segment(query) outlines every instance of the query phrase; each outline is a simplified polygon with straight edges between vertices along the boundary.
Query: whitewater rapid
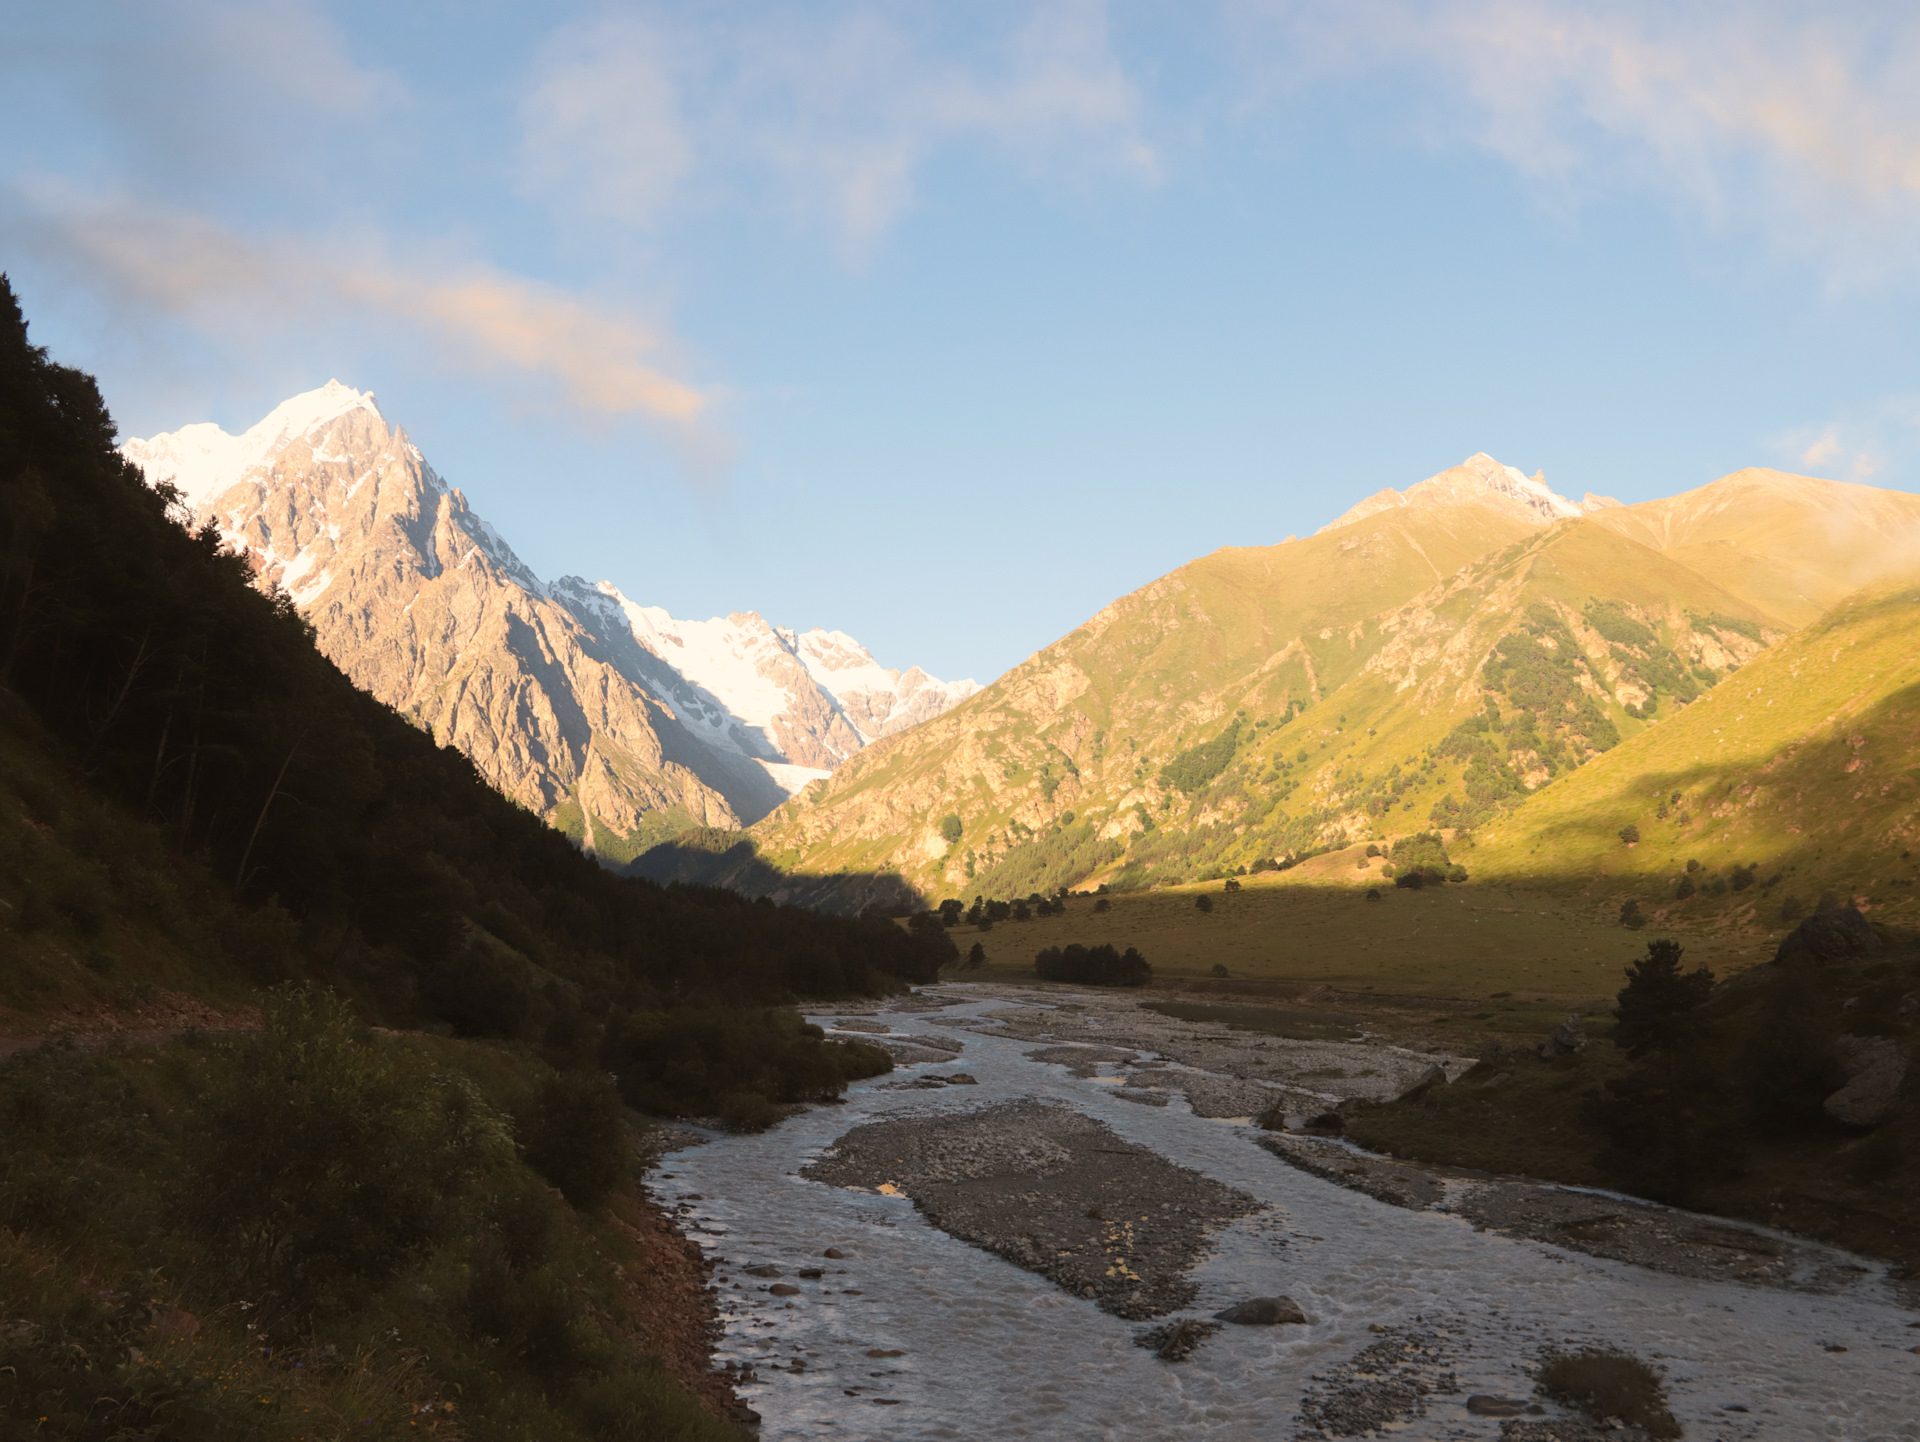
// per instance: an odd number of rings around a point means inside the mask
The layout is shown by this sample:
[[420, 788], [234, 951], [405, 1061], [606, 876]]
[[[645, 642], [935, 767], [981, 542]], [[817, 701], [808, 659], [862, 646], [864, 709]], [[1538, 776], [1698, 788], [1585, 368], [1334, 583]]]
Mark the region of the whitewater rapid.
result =
[[[1438, 1336], [1458, 1391], [1428, 1395], [1425, 1414], [1394, 1430], [1405, 1438], [1498, 1438], [1502, 1423], [1466, 1412], [1470, 1393], [1532, 1400], [1532, 1370], [1543, 1352], [1596, 1345], [1627, 1350], [1665, 1370], [1671, 1405], [1690, 1439], [1920, 1439], [1920, 1315], [1902, 1308], [1879, 1265], [1831, 1254], [1859, 1268], [1839, 1291], [1822, 1294], [1695, 1280], [1475, 1229], [1456, 1215], [1400, 1209], [1294, 1169], [1255, 1144], [1249, 1124], [1196, 1118], [1179, 1097], [1162, 1109], [1121, 1100], [1112, 1083], [1026, 1058], [1035, 1043], [955, 1026], [1008, 1004], [998, 996], [941, 1010], [877, 1014], [897, 1032], [950, 1037], [965, 1049], [952, 1063], [909, 1067], [851, 1089], [845, 1105], [814, 1108], [759, 1136], [722, 1136], [664, 1157], [652, 1188], [664, 1203], [679, 1202], [694, 1237], [718, 1262], [725, 1332], [717, 1360], [754, 1369], [741, 1394], [762, 1416], [763, 1439], [1290, 1439], [1324, 1434], [1302, 1428], [1300, 1401], [1382, 1333], [1407, 1328]], [[1256, 1195], [1269, 1209], [1225, 1227], [1193, 1275], [1201, 1294], [1183, 1315], [1204, 1316], [1251, 1296], [1287, 1294], [1306, 1311], [1309, 1326], [1228, 1327], [1178, 1365], [1133, 1344], [1140, 1328], [927, 1224], [907, 1198], [825, 1186], [797, 1174], [852, 1127], [876, 1119], [974, 1109], [1023, 1096], [1067, 1104], [1174, 1162]], [[773, 1296], [741, 1267], [770, 1263], [793, 1285], [801, 1267], [825, 1270], [792, 1297]], [[979, 1085], [920, 1092], [897, 1085], [921, 1072], [974, 1075]]]

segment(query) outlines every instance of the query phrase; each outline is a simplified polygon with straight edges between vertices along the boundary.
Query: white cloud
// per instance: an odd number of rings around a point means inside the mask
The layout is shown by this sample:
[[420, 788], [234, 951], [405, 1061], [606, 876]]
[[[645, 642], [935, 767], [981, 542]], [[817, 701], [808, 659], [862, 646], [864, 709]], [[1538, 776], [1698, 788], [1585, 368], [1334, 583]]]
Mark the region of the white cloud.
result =
[[1797, 428], [1771, 438], [1770, 447], [1778, 455], [1808, 474], [1860, 483], [1909, 484], [1920, 465], [1920, 396], [1896, 396], [1851, 409], [1827, 423]]
[[1716, 222], [1761, 220], [1786, 248], [1820, 254], [1848, 277], [1909, 265], [1920, 212], [1920, 17], [1911, 7], [1859, 5], [1578, 3], [1574, 0], [1344, 0], [1332, 4], [1271, 0], [1232, 0], [1242, 34], [1288, 84], [1375, 70], [1411, 70], [1440, 105], [1424, 114], [1433, 139], [1475, 142], [1568, 196], [1623, 181], [1667, 187]]
[[917, 171], [947, 145], [984, 140], [1035, 174], [1113, 172], [1150, 184], [1159, 178], [1159, 159], [1141, 131], [1139, 94], [1109, 47], [1105, 0], [1044, 0], [1003, 43], [997, 65], [969, 65], [931, 57], [914, 37], [879, 10], [762, 10], [703, 25], [679, 25], [622, 15], [560, 30], [538, 60], [521, 108], [520, 176], [523, 186], [569, 212], [645, 225], [687, 189], [708, 195], [773, 179], [795, 210], [827, 217], [850, 245], [861, 249], [877, 239], [912, 202]]
[[281, 235], [263, 239], [242, 235], [196, 212], [77, 192], [61, 184], [43, 183], [0, 194], [0, 215], [12, 210], [12, 238], [46, 265], [61, 265], [120, 314], [178, 316], [203, 333], [244, 348], [264, 334], [331, 325], [343, 320], [382, 322], [435, 345], [450, 364], [545, 384], [577, 411], [608, 416], [637, 416], [660, 424], [697, 455], [712, 455], [717, 441], [702, 430], [710, 395], [664, 369], [667, 339], [654, 328], [545, 284], [473, 261], [395, 260], [379, 240], [327, 240]]
[[562, 197], [579, 211], [633, 225], [649, 224], [670, 198], [692, 162], [692, 148], [682, 128], [678, 94], [668, 67], [668, 43], [657, 28], [633, 17], [612, 17], [562, 30], [548, 46], [519, 109], [523, 135], [518, 157], [522, 186], [531, 193]]

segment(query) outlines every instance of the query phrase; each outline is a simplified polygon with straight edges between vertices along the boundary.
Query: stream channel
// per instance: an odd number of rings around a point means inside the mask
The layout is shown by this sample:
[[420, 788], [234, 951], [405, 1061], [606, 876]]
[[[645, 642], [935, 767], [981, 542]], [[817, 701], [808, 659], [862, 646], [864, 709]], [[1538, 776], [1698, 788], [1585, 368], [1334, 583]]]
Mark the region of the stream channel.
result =
[[[752, 1372], [742, 1391], [768, 1439], [1288, 1439], [1369, 1434], [1345, 1417], [1374, 1415], [1397, 1438], [1495, 1438], [1536, 1429], [1468, 1412], [1474, 1393], [1538, 1404], [1532, 1376], [1544, 1352], [1599, 1346], [1627, 1350], [1664, 1370], [1671, 1407], [1689, 1439], [1920, 1439], [1920, 1314], [1877, 1264], [1790, 1239], [1793, 1253], [1820, 1261], [1779, 1286], [1685, 1276], [1489, 1230], [1446, 1210], [1397, 1207], [1298, 1169], [1260, 1146], [1247, 1118], [1202, 1118], [1178, 1092], [1163, 1106], [1119, 1096], [1127, 1066], [1069, 1067], [1028, 1057], [1048, 1045], [1047, 1004], [1086, 1003], [1062, 1030], [1081, 1043], [1118, 1012], [1114, 999], [948, 984], [861, 1014], [830, 1012], [812, 1020], [940, 1040], [964, 1050], [943, 1064], [924, 1060], [850, 1089], [845, 1105], [815, 1107], [758, 1136], [721, 1136], [665, 1156], [651, 1187], [713, 1259], [725, 1330], [716, 1361]], [[800, 1173], [863, 1123], [975, 1111], [1024, 1098], [1068, 1107], [1177, 1165], [1253, 1195], [1263, 1206], [1218, 1228], [1188, 1277], [1199, 1289], [1188, 1307], [1149, 1323], [1128, 1320], [930, 1224], [907, 1196], [806, 1180]], [[1164, 1362], [1134, 1342], [1144, 1327], [1278, 1294], [1295, 1300], [1306, 1325], [1225, 1327], [1181, 1362]], [[978, 1084], [916, 1090], [915, 1079], [958, 1071]], [[746, 1267], [779, 1268], [782, 1296]], [[1549, 1402], [1531, 1424], [1567, 1415]]]

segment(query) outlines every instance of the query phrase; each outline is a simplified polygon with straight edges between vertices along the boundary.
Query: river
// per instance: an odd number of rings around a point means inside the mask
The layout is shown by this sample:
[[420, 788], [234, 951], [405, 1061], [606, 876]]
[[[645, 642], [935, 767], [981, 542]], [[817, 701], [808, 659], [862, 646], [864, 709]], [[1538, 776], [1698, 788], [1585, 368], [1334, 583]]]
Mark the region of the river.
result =
[[[1836, 1269], [1844, 1280], [1813, 1291], [1698, 1280], [1480, 1230], [1454, 1214], [1398, 1208], [1295, 1169], [1257, 1145], [1246, 1120], [1198, 1118], [1180, 1098], [1158, 1109], [1119, 1098], [1114, 1081], [1027, 1058], [1034, 1041], [972, 1029], [1008, 1001], [984, 988], [927, 989], [958, 1003], [943, 1011], [878, 1011], [877, 1024], [965, 1044], [956, 1063], [912, 1066], [851, 1089], [844, 1105], [816, 1107], [759, 1136], [722, 1136], [664, 1157], [652, 1187], [716, 1261], [726, 1331], [717, 1359], [754, 1370], [742, 1390], [769, 1439], [1290, 1439], [1326, 1435], [1307, 1426], [1301, 1404], [1352, 1380], [1351, 1359], [1384, 1336], [1421, 1338], [1429, 1358], [1422, 1409], [1393, 1432], [1407, 1438], [1495, 1438], [1503, 1423], [1467, 1412], [1471, 1393], [1533, 1400], [1532, 1370], [1544, 1352], [1600, 1345], [1630, 1351], [1664, 1370], [1672, 1409], [1691, 1439], [1920, 1439], [1920, 1332], [1876, 1263]], [[798, 1174], [851, 1127], [874, 1120], [981, 1107], [1025, 1096], [1068, 1105], [1175, 1163], [1255, 1195], [1267, 1209], [1227, 1225], [1192, 1275], [1201, 1292], [1185, 1315], [1204, 1316], [1251, 1296], [1286, 1294], [1307, 1313], [1308, 1326], [1227, 1327], [1182, 1363], [1165, 1363], [1133, 1342], [1141, 1328], [926, 1223], [907, 1198], [821, 1185]], [[901, 1087], [917, 1073], [961, 1070], [979, 1084], [927, 1092]], [[776, 1297], [742, 1267], [775, 1266], [800, 1294]]]

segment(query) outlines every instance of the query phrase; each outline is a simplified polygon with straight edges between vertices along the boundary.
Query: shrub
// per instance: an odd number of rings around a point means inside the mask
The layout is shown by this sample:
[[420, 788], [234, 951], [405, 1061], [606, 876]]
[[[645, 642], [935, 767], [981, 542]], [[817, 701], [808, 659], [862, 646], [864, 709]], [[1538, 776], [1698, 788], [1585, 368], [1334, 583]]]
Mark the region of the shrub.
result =
[[1215, 963], [1211, 969], [1211, 975], [1216, 978], [1221, 979], [1225, 979], [1229, 977], [1229, 971], [1224, 964]]
[[262, 1032], [220, 1040], [202, 1057], [175, 1206], [188, 1230], [198, 1235], [244, 1285], [265, 1288], [299, 1315], [342, 1304], [360, 1289], [384, 1283], [458, 1224], [455, 1202], [481, 1174], [511, 1164], [509, 1126], [462, 1078], [436, 1072], [407, 1047], [375, 1041], [335, 996], [317, 989], [287, 987], [269, 995]]
[[949, 846], [957, 844], [961, 839], [963, 832], [963, 822], [957, 813], [949, 813], [940, 822], [940, 834]]
[[1639, 828], [1634, 823], [1621, 828], [1618, 834], [1621, 841], [1629, 845], [1637, 844], [1641, 838]]
[[1365, 895], [1365, 899], [1369, 902], [1378, 902], [1381, 898], [1381, 894], [1378, 888], [1369, 888]]
[[1195, 909], [1203, 913], [1210, 913], [1214, 907], [1210, 896], [1204, 893], [1196, 896], [1194, 903]]
[[1782, 899], [1779, 915], [1783, 923], [1795, 923], [1806, 914], [1806, 904], [1797, 896], [1788, 896]]
[[1636, 930], [1642, 928], [1646, 920], [1636, 899], [1629, 899], [1621, 905], [1618, 921], [1621, 926]]
[[1691, 876], [1683, 875], [1676, 884], [1674, 895], [1677, 900], [1686, 900], [1696, 894], [1696, 888]]
[[1537, 1379], [1542, 1390], [1556, 1400], [1579, 1409], [1598, 1422], [1616, 1421], [1642, 1429], [1653, 1439], [1675, 1439], [1683, 1434], [1666, 1404], [1664, 1386], [1658, 1373], [1650, 1365], [1626, 1353], [1597, 1349], [1548, 1357]]
[[1097, 913], [1105, 913], [1111, 910], [1111, 902], [1106, 896], [1101, 896], [1096, 898], [1093, 909]]
[[518, 1131], [526, 1161], [578, 1208], [591, 1209], [601, 1205], [629, 1174], [633, 1146], [613, 1079], [602, 1072], [559, 1072], [544, 1080], [536, 1100], [519, 1121]]

